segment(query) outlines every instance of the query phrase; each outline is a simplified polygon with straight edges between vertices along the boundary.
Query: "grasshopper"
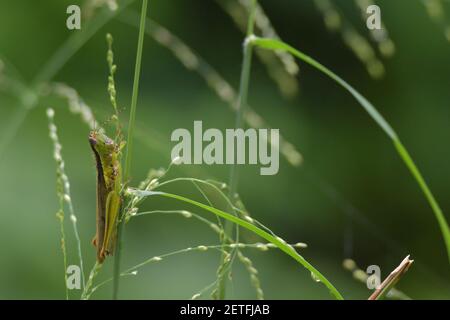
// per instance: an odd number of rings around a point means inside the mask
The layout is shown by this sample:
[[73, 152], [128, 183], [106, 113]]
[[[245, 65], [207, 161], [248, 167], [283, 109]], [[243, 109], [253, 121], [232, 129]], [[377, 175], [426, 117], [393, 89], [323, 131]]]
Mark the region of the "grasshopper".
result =
[[97, 249], [97, 261], [102, 264], [107, 255], [113, 255], [117, 236], [117, 224], [122, 202], [121, 190], [122, 184], [121, 168], [120, 159], [122, 144], [118, 144], [103, 133], [98, 131], [92, 131], [89, 136], [89, 142], [95, 157], [97, 173], [97, 197], [96, 220], [96, 234], [92, 242]]

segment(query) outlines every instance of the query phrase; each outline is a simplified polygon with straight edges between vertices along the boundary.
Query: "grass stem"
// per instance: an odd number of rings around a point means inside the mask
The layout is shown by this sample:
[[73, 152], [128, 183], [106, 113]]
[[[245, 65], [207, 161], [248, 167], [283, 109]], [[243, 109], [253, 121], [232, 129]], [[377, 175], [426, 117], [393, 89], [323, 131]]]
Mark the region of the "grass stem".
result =
[[[133, 134], [134, 132], [135, 118], [139, 87], [140, 74], [144, 39], [146, 16], [148, 0], [143, 0], [142, 4], [141, 13], [136, 59], [134, 77], [130, 115], [128, 129], [128, 135], [125, 159], [125, 164], [124, 181], [127, 182], [130, 178], [130, 174], [132, 154]], [[113, 281], [113, 298], [115, 301], [118, 297], [120, 277], [120, 263], [122, 247], [123, 229], [124, 220], [121, 215], [119, 218], [117, 236], [117, 245], [114, 262]]]
[[[239, 94], [237, 105], [237, 109], [235, 121], [235, 129], [242, 128], [247, 104], [247, 100], [251, 65], [252, 59], [252, 47], [247, 40], [251, 36], [253, 35], [256, 3], [256, 0], [252, 0], [247, 27], [247, 36], [244, 42], [244, 46], [243, 61], [241, 70]], [[237, 191], [238, 179], [239, 174], [238, 171], [238, 167], [235, 163], [231, 168], [229, 178], [229, 197], [233, 203], [234, 196]], [[227, 271], [225, 274], [221, 275], [218, 284], [218, 299], [223, 300], [226, 296], [226, 291]], [[233, 224], [226, 220], [225, 225], [225, 234], [230, 236]], [[221, 265], [224, 263], [225, 255], [223, 255], [221, 260]]]

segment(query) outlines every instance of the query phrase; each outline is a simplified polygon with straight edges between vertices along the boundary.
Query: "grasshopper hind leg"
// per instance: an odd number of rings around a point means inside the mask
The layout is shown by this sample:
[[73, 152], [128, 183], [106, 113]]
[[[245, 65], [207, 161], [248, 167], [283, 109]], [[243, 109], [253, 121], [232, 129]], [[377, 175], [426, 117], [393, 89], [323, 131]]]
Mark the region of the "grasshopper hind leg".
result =
[[111, 191], [107, 197], [106, 205], [105, 226], [105, 230], [103, 242], [100, 254], [104, 257], [108, 255], [113, 255], [115, 247], [117, 234], [117, 221], [120, 209], [121, 203], [121, 199], [119, 195], [115, 191]]

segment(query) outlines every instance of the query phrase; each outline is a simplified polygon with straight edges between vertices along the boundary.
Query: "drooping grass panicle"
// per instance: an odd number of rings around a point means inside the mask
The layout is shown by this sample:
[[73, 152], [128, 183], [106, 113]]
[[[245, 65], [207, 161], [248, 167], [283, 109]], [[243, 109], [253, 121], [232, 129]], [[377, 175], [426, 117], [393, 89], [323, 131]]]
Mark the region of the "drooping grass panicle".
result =
[[[121, 277], [138, 275], [138, 270], [150, 264], [158, 263], [170, 257], [177, 256], [181, 254], [191, 253], [198, 252], [196, 253], [208, 252], [213, 250], [220, 253], [223, 253], [223, 244], [218, 244], [216, 245], [197, 245], [177, 250], [151, 257], [127, 269], [120, 273]], [[113, 280], [113, 278], [108, 279], [96, 285], [93, 282], [101, 266], [100, 264], [96, 264], [92, 270], [81, 299], [89, 299], [94, 292]], [[229, 248], [238, 248], [243, 258], [245, 263], [247, 266], [251, 265], [251, 261], [242, 254], [242, 249], [248, 249], [261, 250], [261, 247], [267, 248], [263, 251], [277, 247], [270, 243], [234, 243], [226, 245]], [[192, 300], [199, 298], [206, 291], [210, 289], [217, 284], [218, 280], [217, 279], [209, 285], [192, 296]], [[251, 280], [256, 281], [260, 281], [257, 277], [257, 272], [254, 268], [250, 270], [253, 275]], [[297, 245], [290, 245], [295, 247]], [[261, 294], [262, 292], [256, 293]]]
[[422, 0], [427, 12], [431, 19], [443, 28], [446, 39], [450, 42], [450, 22], [445, 12], [444, 4], [442, 0]]
[[385, 68], [383, 63], [377, 56], [375, 51], [368, 40], [358, 32], [333, 3], [331, 0], [314, 0], [316, 7], [323, 16], [324, 22], [328, 30], [339, 33], [347, 46], [363, 64], [370, 76], [376, 79], [382, 78], [385, 73]]
[[[229, 268], [230, 261], [232, 258], [230, 254], [224, 250], [224, 248], [235, 249], [238, 253], [240, 249], [249, 248], [253, 248], [265, 251], [269, 248], [276, 248], [270, 243], [265, 244], [259, 243], [249, 244], [241, 243], [237, 243], [228, 238], [227, 237], [228, 244], [215, 246], [200, 246], [193, 249], [198, 249], [200, 251], [205, 251], [210, 248], [223, 249], [220, 251], [228, 257], [227, 264], [224, 265], [218, 270], [220, 274], [224, 268]], [[208, 220], [197, 214], [184, 210], [157, 210], [142, 212], [137, 212], [137, 207], [135, 213], [129, 215], [127, 220], [139, 216], [153, 214], [177, 214], [186, 218], [194, 218], [202, 222], [211, 227], [212, 230], [218, 234], [220, 239], [223, 235], [223, 229], [216, 224]], [[141, 186], [146, 188], [146, 190], [157, 188], [159, 185], [155, 177], [163, 177], [165, 170], [158, 169], [150, 172], [149, 177], [141, 183]], [[127, 270], [120, 274], [123, 276], [128, 274], [139, 267], [141, 267], [148, 263], [158, 261], [167, 256], [165, 255], [161, 255], [149, 259], [138, 265]], [[140, 194], [135, 193], [130, 202], [137, 206], [143, 198]], [[254, 271], [251, 277], [253, 283], [260, 282]], [[206, 185], [209, 185], [209, 183], [193, 178], [191, 182], [196, 184], [202, 182]], [[176, 253], [188, 252], [194, 250], [190, 247], [181, 251], [177, 251]], [[211, 202], [205, 193], [201, 193], [210, 204]], [[304, 247], [304, 244], [296, 244], [292, 247]], [[257, 292], [257, 296], [261, 298], [261, 287]], [[221, 193], [224, 198], [226, 194]], [[217, 284], [217, 278], [214, 284]], [[168, 183], [174, 182], [169, 180]], [[248, 260], [245, 260], [248, 264]], [[102, 285], [98, 285], [97, 288]], [[173, 253], [168, 254], [172, 255]]]
[[89, 20], [94, 16], [96, 11], [101, 8], [103, 7], [107, 7], [110, 11], [116, 11], [119, 7], [117, 0], [85, 0], [82, 7], [82, 13], [85, 20]]
[[[144, 261], [133, 266], [120, 273], [120, 277], [132, 276], [136, 276], [138, 274], [138, 270], [147, 265], [160, 262], [164, 260], [169, 257], [177, 256], [181, 254], [189, 253], [194, 252], [206, 252], [212, 250], [221, 251], [221, 245], [213, 245], [209, 246], [203, 245], [196, 245], [198, 246], [189, 247], [149, 258], [144, 260]], [[89, 286], [90, 290], [86, 291], [83, 295], [83, 299], [89, 299], [95, 291], [96, 292], [100, 288], [109, 283], [113, 281], [113, 278], [110, 278], [94, 286], [93, 281], [95, 277], [98, 272], [95, 266], [91, 272], [90, 280], [92, 281], [88, 281]], [[97, 267], [102, 265], [96, 264]]]
[[217, 285], [217, 279], [215, 279], [215, 280], [200, 290], [196, 293], [191, 296], [190, 300], [197, 300], [202, 297], [205, 293], [209, 291], [209, 290]]
[[104, 131], [101, 127], [99, 123], [95, 119], [94, 114], [91, 107], [85, 103], [85, 102], [76, 90], [68, 85], [64, 83], [60, 82], [52, 82], [44, 86], [40, 93], [45, 96], [49, 95], [53, 95], [62, 99], [66, 100], [70, 112], [75, 115], [79, 115], [83, 123], [87, 125], [91, 130]]
[[[179, 181], [186, 181], [190, 182], [194, 185], [201, 195], [208, 203], [211, 207], [213, 204], [206, 193], [206, 191], [201, 186], [209, 187], [214, 192], [218, 194], [225, 202], [228, 208], [232, 208], [232, 203], [224, 193], [216, 186], [203, 180], [192, 178], [177, 178], [161, 182], [160, 179], [166, 174], [168, 170], [163, 170], [158, 179], [151, 179], [151, 176], [140, 185], [146, 189], [143, 190], [150, 190], [149, 185], [153, 183], [151, 190], [155, 190], [160, 187]], [[190, 217], [194, 216], [211, 227], [218, 234], [220, 242], [225, 245], [228, 243], [234, 243], [239, 241], [239, 235], [237, 231], [234, 240], [225, 233], [220, 217], [217, 216], [217, 223], [210, 222], [209, 220], [199, 217], [199, 216], [183, 210], [182, 213], [186, 214]], [[221, 281], [225, 281], [225, 276], [231, 268], [236, 255], [236, 248], [232, 249], [232, 253], [228, 252], [229, 247], [225, 246], [222, 251], [223, 254], [217, 272], [218, 281], [215, 283], [220, 283]], [[133, 195], [130, 202], [132, 209], [128, 212], [134, 212], [137, 206], [144, 198], [138, 193]], [[213, 298], [218, 298], [218, 292], [217, 287], [212, 293]], [[175, 158], [171, 163], [171, 165], [176, 162]]]
[[[121, 277], [138, 275], [138, 270], [150, 264], [155, 264], [165, 260], [170, 257], [174, 257], [182, 254], [191, 253], [204, 253], [214, 251], [222, 253], [223, 251], [223, 247], [222, 243], [217, 245], [197, 245], [173, 251], [148, 258], [141, 262], [127, 269], [120, 273]], [[89, 299], [94, 292], [105, 285], [111, 282], [114, 278], [110, 278], [94, 286], [94, 280], [100, 269], [101, 264], [96, 264], [91, 271], [87, 284], [82, 296], [82, 299]], [[267, 249], [272, 248], [277, 248], [271, 243], [264, 244], [260, 243], [235, 243], [226, 245], [228, 248], [233, 248], [261, 250], [261, 246], [265, 246]], [[194, 294], [192, 299], [197, 299], [206, 291], [210, 289], [217, 284], [218, 280], [217, 278], [216, 280], [206, 287], [195, 294]], [[245, 264], [249, 265], [249, 260], [245, 260]], [[255, 270], [251, 270], [254, 275], [256, 274]], [[243, 254], [242, 257], [246, 258]]]
[[[218, 222], [217, 224], [196, 215], [193, 215], [209, 225], [218, 235], [220, 240], [224, 245], [222, 258], [216, 273], [218, 277], [217, 285], [222, 281], [226, 281], [225, 277], [228, 271], [231, 270], [236, 254], [239, 253], [239, 246], [234, 245], [239, 242], [239, 233], [237, 232], [234, 239], [228, 234], [225, 231], [221, 221], [217, 216]], [[225, 201], [226, 207], [235, 210], [235, 208], [232, 202], [225, 194], [222, 190], [226, 190], [226, 184], [219, 182], [220, 188], [216, 184], [203, 180], [192, 178], [177, 178], [160, 183], [155, 189], [178, 181], [191, 181], [199, 191], [204, 199], [206, 200], [211, 207], [214, 207], [212, 202], [200, 186], [201, 185], [211, 188], [216, 193]], [[211, 295], [215, 299], [219, 299], [219, 289], [218, 287], [213, 290]], [[232, 247], [233, 251], [231, 254], [225, 249]], [[236, 207], [235, 213], [238, 211]], [[251, 220], [252, 223], [256, 221]], [[256, 278], [256, 275], [252, 276]], [[228, 246], [230, 243], [231, 247]]]
[[[170, 256], [175, 256], [181, 254], [193, 252], [205, 252], [211, 250], [221, 251], [222, 245], [211, 245], [207, 246], [203, 245], [200, 245], [196, 247], [190, 247], [161, 255], [150, 258], [141, 263], [130, 268], [120, 274], [121, 277], [132, 276], [138, 275], [138, 269], [152, 263], [157, 263]], [[217, 285], [218, 280], [216, 278], [213, 282], [203, 288], [193, 295], [190, 299], [195, 300], [199, 298], [205, 294], [205, 292], [211, 289]], [[105, 285], [111, 282], [114, 278], [110, 278], [92, 287], [91, 289], [87, 294], [83, 296], [83, 299], [89, 299], [93, 293]], [[238, 246], [242, 248], [256, 248], [256, 246], [251, 244], [243, 244], [239, 243]]]
[[[223, 191], [227, 191], [227, 186], [225, 183], [218, 181], [211, 181], [192, 178], [183, 178], [181, 177], [155, 184], [154, 190], [175, 182], [186, 181], [192, 182], [200, 191], [204, 199], [208, 202], [211, 207], [213, 206], [211, 201], [205, 192], [201, 191], [199, 184], [212, 188], [220, 197], [226, 201], [227, 207], [233, 210], [241, 216], [241, 218], [260, 227], [273, 236], [279, 238], [272, 231], [259, 221], [251, 217], [237, 193], [234, 200], [235, 206]], [[236, 254], [239, 254], [239, 248], [241, 248], [242, 243], [237, 244], [238, 238], [234, 239], [230, 238], [225, 232], [221, 223], [217, 224], [213, 223], [206, 219], [190, 212], [183, 210], [179, 211], [168, 211], [168, 213], [177, 213], [185, 215], [189, 218], [194, 217], [200, 220], [208, 225], [218, 234], [221, 241], [225, 246], [223, 251], [225, 255], [217, 271], [218, 277], [217, 285], [222, 280], [227, 270], [231, 269], [234, 258], [234, 254], [230, 256], [225, 249], [229, 247], [232, 248], [237, 248]], [[264, 251], [274, 244], [257, 244], [257, 248]], [[298, 248], [305, 248], [308, 246], [304, 243], [300, 242], [291, 246]], [[219, 290], [212, 290], [213, 298], [218, 298]], [[256, 282], [257, 274], [250, 274], [250, 277]], [[151, 211], [149, 212], [144, 212], [141, 214], [148, 214], [162, 211]], [[257, 296], [261, 296], [258, 288], [254, 288], [257, 292]], [[143, 199], [138, 195], [134, 195], [141, 200]], [[135, 216], [141, 215], [138, 212]]]
[[258, 276], [258, 270], [254, 267], [253, 262], [240, 251], [238, 251], [238, 257], [242, 264], [244, 265], [250, 276], [250, 280], [252, 285], [255, 289], [256, 293], [256, 298], [259, 300], [264, 300], [264, 293], [261, 287], [260, 280]]
[[[389, 32], [385, 24], [382, 19], [380, 29], [371, 29], [370, 34], [373, 41], [375, 41], [382, 56], [388, 58], [392, 57], [395, 53], [396, 49], [394, 41], [390, 38]], [[376, 4], [375, 0], [354, 0], [356, 5], [358, 6], [361, 12], [361, 16], [363, 21], [365, 22], [368, 16], [367, 13], [367, 8]]]
[[[255, 25], [258, 29], [260, 33], [263, 37], [268, 37], [277, 39], [281, 39], [278, 34], [271, 22], [268, 15], [267, 15], [262, 7], [259, 2], [256, 2], [255, 7]], [[295, 78], [299, 74], [300, 68], [295, 59], [290, 53], [282, 52], [275, 52], [275, 54], [280, 60], [283, 64], [285, 70], [289, 74]], [[238, 0], [242, 5], [246, 7], [248, 12], [251, 12], [252, 8], [252, 0]]]
[[[285, 53], [271, 53], [260, 51], [255, 53], [266, 67], [270, 76], [277, 85], [281, 93], [288, 98], [298, 94], [299, 84], [296, 76], [299, 72], [299, 68], [292, 56]], [[219, 6], [230, 16], [241, 31], [245, 34], [247, 30], [247, 19], [252, 7], [252, 0], [216, 0]], [[255, 26], [260, 33], [266, 37], [278, 38], [278, 35], [269, 18], [265, 13], [262, 7], [257, 3], [254, 8], [255, 14]]]
[[[187, 177], [179, 177], [169, 180], [155, 183], [153, 188], [149, 189], [156, 191], [160, 188], [176, 182], [189, 182], [204, 185], [211, 188], [215, 192], [225, 201], [229, 209], [233, 210], [236, 213], [243, 219], [249, 222], [258, 226], [270, 234], [276, 236], [270, 229], [255, 218], [250, 216], [250, 214], [244, 205], [238, 194], [235, 194], [234, 200], [234, 204], [225, 193], [228, 188], [227, 184], [219, 181], [211, 180], [204, 180], [195, 178]], [[139, 197], [139, 193], [135, 194], [133, 199], [138, 198], [140, 202], [144, 199]], [[211, 202], [207, 199], [206, 199], [209, 204]], [[140, 188], [142, 190], [150, 190], [146, 189]], [[227, 239], [231, 241], [231, 237]], [[214, 229], [214, 226], [211, 227]]]
[[82, 283], [84, 289], [85, 283], [84, 269], [81, 245], [81, 241], [79, 235], [77, 224], [77, 218], [73, 206], [70, 188], [70, 184], [69, 179], [65, 171], [65, 163], [62, 157], [62, 146], [58, 138], [57, 127], [54, 121], [54, 117], [55, 111], [50, 107], [47, 111], [47, 116], [49, 124], [49, 134], [53, 144], [53, 155], [56, 162], [57, 182], [57, 195], [59, 199], [60, 208], [57, 215], [61, 225], [62, 247], [64, 259], [65, 271], [65, 276], [66, 278], [67, 260], [66, 245], [64, 229], [64, 207], [67, 206], [69, 213], [69, 218], [72, 224], [77, 245], [77, 249]]
[[[240, 230], [236, 229], [235, 237], [231, 239], [231, 236], [226, 230], [223, 226], [220, 218], [216, 216], [220, 230], [219, 234], [219, 239], [222, 244], [222, 256], [220, 260], [220, 263], [216, 272], [217, 276], [217, 285], [215, 289], [211, 292], [211, 297], [214, 299], [220, 299], [220, 292], [221, 286], [219, 285], [228, 279], [224, 278], [231, 273], [230, 272], [232, 269], [235, 258], [238, 250], [234, 248], [229, 252], [227, 246], [228, 242], [235, 243], [239, 242], [239, 231]], [[193, 179], [192, 182], [210, 206], [214, 207], [212, 202], [203, 190], [199, 184]], [[218, 192], [223, 198], [227, 203], [227, 207], [232, 207], [232, 202], [224, 195], [220, 189], [213, 187], [213, 190]], [[236, 213], [233, 211], [234, 215]]]
[[[237, 243], [227, 237], [227, 244], [212, 246], [206, 246], [202, 245], [195, 247], [191, 247], [170, 253], [157, 256], [148, 259], [141, 263], [122, 272], [120, 276], [135, 275], [137, 269], [149, 263], [161, 261], [163, 258], [177, 254], [194, 251], [206, 251], [213, 248], [219, 250], [228, 257], [226, 264], [219, 268], [219, 272], [223, 271], [223, 268], [229, 268], [230, 261], [233, 257], [223, 249], [236, 249], [238, 254], [241, 249], [252, 248], [264, 251], [277, 247], [271, 243], [255, 243], [251, 244], [241, 243]], [[128, 220], [139, 216], [157, 214], [176, 214], [188, 219], [193, 218], [202, 222], [211, 227], [211, 229], [219, 235], [219, 239], [223, 234], [223, 229], [216, 224], [195, 213], [185, 210], [154, 210], [152, 211], [137, 212], [128, 217]], [[156, 178], [153, 177], [163, 176], [165, 170], [160, 169], [151, 172], [145, 182], [141, 183], [141, 186], [147, 186], [145, 192], [152, 188], [153, 190], [159, 186], [163, 186], [165, 182], [159, 184], [155, 182]], [[142, 201], [146, 196], [131, 189], [127, 193], [132, 199], [130, 202], [136, 205]], [[181, 181], [194, 179], [190, 182], [203, 183], [206, 185], [210, 185], [208, 182], [192, 178], [177, 178], [173, 180]], [[259, 283], [259, 279], [253, 269], [251, 269], [252, 273], [250, 276], [253, 284]], [[306, 244], [301, 243], [289, 245], [294, 248], [305, 248]], [[96, 286], [89, 295], [102, 286], [109, 281], [107, 281]], [[262, 289], [257, 286], [257, 296], [261, 298]], [[218, 283], [217, 279], [207, 288], [210, 288]], [[165, 184], [174, 182], [175, 181], [168, 180]], [[248, 267], [248, 257], [245, 261]], [[153, 185], [154, 187], [149, 188], [148, 185]], [[221, 196], [226, 197], [223, 192]], [[207, 196], [207, 201], [210, 202]], [[150, 183], [147, 181], [154, 181]], [[200, 295], [203, 294], [204, 289]]]
[[311, 272], [318, 281], [324, 284], [328, 289], [331, 295], [337, 299], [343, 299], [342, 295], [339, 292], [326, 277], [325, 277], [312, 265], [297, 252], [292, 245], [290, 245], [280, 237], [274, 236], [249, 222], [239, 218], [234, 215], [202, 203], [179, 195], [158, 191], [149, 191], [133, 189], [128, 188], [128, 194], [136, 194], [143, 198], [146, 198], [152, 196], [160, 196], [178, 200], [205, 210], [240, 226], [256, 234], [280, 249], [283, 252], [298, 262], [298, 263]]
[[[208, 86], [215, 92], [218, 97], [228, 105], [233, 112], [237, 112], [237, 105], [238, 95], [235, 89], [202, 57], [179, 38], [165, 27], [151, 19], [147, 19], [146, 29], [146, 33], [154, 39], [157, 43], [170, 50], [173, 54], [187, 69], [197, 73], [203, 78]], [[303, 156], [293, 144], [280, 134], [279, 139], [279, 149], [282, 156], [293, 166], [300, 166], [303, 161]], [[270, 128], [266, 120], [260, 115], [248, 104], [246, 115], [244, 115], [244, 120], [249, 127], [256, 128]], [[131, 11], [126, 11], [117, 18], [127, 24], [138, 27], [137, 18], [139, 15]]]

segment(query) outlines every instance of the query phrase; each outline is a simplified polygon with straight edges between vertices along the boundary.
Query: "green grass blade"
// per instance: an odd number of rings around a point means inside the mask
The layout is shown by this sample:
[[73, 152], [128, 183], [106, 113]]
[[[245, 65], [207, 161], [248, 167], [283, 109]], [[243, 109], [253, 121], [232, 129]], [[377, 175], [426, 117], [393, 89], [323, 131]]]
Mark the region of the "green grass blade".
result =
[[[143, 0], [142, 4], [138, 40], [134, 77], [130, 115], [128, 129], [128, 135], [125, 159], [125, 170], [124, 177], [125, 181], [129, 181], [130, 176], [132, 153], [132, 147], [134, 135], [135, 119], [138, 95], [141, 66], [146, 19], [148, 0]], [[124, 219], [119, 218], [117, 234], [117, 247], [114, 261], [113, 282], [113, 299], [116, 300], [118, 296], [120, 277], [120, 267]]]
[[395, 131], [384, 118], [370, 102], [358, 92], [349, 84], [333, 72], [312, 58], [287, 44], [281, 41], [269, 39], [258, 38], [253, 36], [249, 39], [253, 45], [270, 50], [280, 50], [287, 51], [295, 56], [328, 76], [349, 92], [362, 106], [372, 118], [391, 139], [393, 141], [395, 148], [420, 187], [433, 211], [442, 233], [447, 251], [448, 258], [450, 263], [450, 229], [445, 217], [440, 207], [422, 175], [406, 149], [401, 142]]
[[343, 298], [339, 291], [330, 283], [328, 279], [324, 276], [295, 250], [281, 239], [270, 234], [251, 223], [223, 211], [210, 206], [185, 197], [179, 195], [162, 192], [149, 191], [135, 190], [130, 191], [136, 193], [140, 196], [144, 197], [156, 195], [160, 195], [169, 198], [175, 199], [199, 207], [246, 229], [256, 234], [276, 246], [285, 253], [294, 259], [310, 272], [312, 275], [326, 286], [331, 294], [338, 300], [343, 300]]
[[414, 162], [409, 153], [400, 140], [395, 140], [394, 144], [398, 152], [413, 176], [416, 180], [422, 190], [430, 205], [432, 209], [435, 214], [437, 220], [446, 245], [447, 252], [450, 262], [450, 229], [447, 221], [440, 207], [428, 186], [425, 180], [417, 167]]
[[147, 6], [148, 0], [143, 0], [141, 12], [139, 31], [137, 52], [136, 53], [136, 61], [135, 65], [133, 87], [129, 121], [128, 130], [127, 149], [126, 153], [125, 166], [125, 180], [130, 178], [132, 152], [133, 136], [138, 95], [141, 66], [145, 29]]

